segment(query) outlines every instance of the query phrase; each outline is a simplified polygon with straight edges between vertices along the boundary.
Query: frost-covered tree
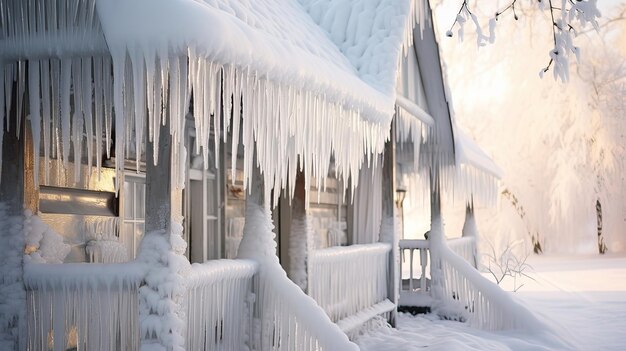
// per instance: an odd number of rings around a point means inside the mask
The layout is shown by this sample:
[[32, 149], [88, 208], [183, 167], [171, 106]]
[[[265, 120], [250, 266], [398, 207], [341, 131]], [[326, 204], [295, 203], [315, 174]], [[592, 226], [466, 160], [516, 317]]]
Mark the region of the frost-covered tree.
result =
[[[441, 40], [444, 60], [449, 63], [448, 72], [458, 124], [470, 132], [505, 171], [501, 201], [497, 214], [478, 211], [479, 221], [483, 226], [481, 234], [499, 238], [494, 243], [524, 238], [527, 250], [555, 252], [598, 252], [596, 202], [600, 201], [602, 207], [604, 241], [610, 251], [626, 249], [626, 238], [622, 229], [623, 209], [621, 174], [620, 167], [625, 154], [622, 133], [626, 115], [624, 107], [624, 53], [619, 50], [624, 47], [624, 30], [617, 27], [623, 22], [609, 16], [598, 23], [599, 35], [595, 29], [580, 33], [578, 40], [581, 58], [580, 63], [568, 62], [569, 83], [537, 79], [536, 71], [545, 58], [528, 53], [550, 49], [552, 43], [545, 41], [545, 13], [535, 7], [527, 6], [516, 10], [519, 20], [505, 21], [499, 20], [498, 29], [499, 40], [493, 45], [483, 46], [475, 51], [475, 42], [467, 38], [463, 43]], [[469, 31], [465, 37], [482, 35]]]

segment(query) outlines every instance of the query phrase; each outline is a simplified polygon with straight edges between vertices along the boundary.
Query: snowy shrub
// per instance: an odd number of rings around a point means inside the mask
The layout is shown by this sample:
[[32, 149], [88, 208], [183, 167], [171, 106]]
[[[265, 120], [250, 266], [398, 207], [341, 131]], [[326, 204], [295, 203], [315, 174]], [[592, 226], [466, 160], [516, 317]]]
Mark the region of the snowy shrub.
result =
[[0, 202], [0, 316], [0, 350], [23, 349], [19, 346], [24, 340], [25, 332], [24, 328], [25, 320], [25, 293], [22, 275], [22, 254], [24, 242], [22, 234], [22, 225], [23, 221], [21, 216], [10, 216], [7, 212], [6, 204]]
[[487, 241], [491, 250], [483, 254], [483, 267], [494, 279], [499, 286], [507, 277], [513, 279], [513, 291], [518, 291], [524, 284], [519, 284], [517, 280], [524, 277], [535, 280], [525, 272], [533, 267], [526, 262], [530, 253], [516, 253], [516, 248], [520, 247], [524, 244], [521, 240], [513, 242], [507, 241], [502, 250], [498, 250], [488, 239]]
[[41, 218], [33, 214], [30, 210], [26, 210], [24, 214], [25, 258], [26, 263], [48, 263], [55, 264], [63, 263], [66, 257], [69, 253], [71, 249], [70, 245], [64, 243], [62, 236], [57, 233], [41, 220]]

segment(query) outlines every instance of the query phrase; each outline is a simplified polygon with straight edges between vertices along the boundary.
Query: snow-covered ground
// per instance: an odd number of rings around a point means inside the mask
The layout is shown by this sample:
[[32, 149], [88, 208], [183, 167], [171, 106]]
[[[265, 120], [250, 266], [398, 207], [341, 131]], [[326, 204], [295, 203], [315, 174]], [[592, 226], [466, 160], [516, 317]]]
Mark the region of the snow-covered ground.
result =
[[[462, 323], [439, 320], [430, 314], [416, 317], [405, 314], [400, 316], [397, 330], [379, 326], [356, 339], [362, 350], [503, 350], [624, 350], [626, 346], [626, 255], [607, 255], [605, 256], [563, 256], [531, 257], [528, 262], [534, 267], [531, 275], [535, 280], [525, 279], [523, 287], [515, 295], [552, 328], [561, 339], [571, 346], [566, 347], [545, 335], [534, 335], [523, 332], [489, 332], [473, 329]], [[510, 288], [513, 283], [504, 281], [503, 288]]]

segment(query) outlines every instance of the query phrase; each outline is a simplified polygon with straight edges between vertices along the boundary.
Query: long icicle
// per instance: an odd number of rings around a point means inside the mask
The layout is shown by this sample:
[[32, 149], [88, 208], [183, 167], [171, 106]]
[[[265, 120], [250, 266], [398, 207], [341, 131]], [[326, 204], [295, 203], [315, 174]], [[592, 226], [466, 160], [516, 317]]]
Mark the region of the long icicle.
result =
[[42, 92], [43, 130], [44, 164], [44, 184], [49, 184], [49, 171], [50, 149], [51, 140], [50, 135], [50, 128], [52, 109], [50, 90], [51, 86], [50, 77], [50, 60], [41, 60], [41, 86]]
[[61, 127], [62, 149], [62, 157], [64, 165], [67, 169], [69, 162], [71, 130], [71, 110], [70, 106], [71, 78], [71, 59], [64, 59], [61, 61], [60, 78], [60, 100], [61, 102], [60, 107]]
[[29, 80], [29, 96], [31, 129], [33, 144], [33, 153], [34, 179], [34, 185], [36, 189], [39, 187], [39, 157], [41, 137], [41, 108], [40, 85], [40, 63], [36, 60], [29, 60], [29, 72], [28, 76]]

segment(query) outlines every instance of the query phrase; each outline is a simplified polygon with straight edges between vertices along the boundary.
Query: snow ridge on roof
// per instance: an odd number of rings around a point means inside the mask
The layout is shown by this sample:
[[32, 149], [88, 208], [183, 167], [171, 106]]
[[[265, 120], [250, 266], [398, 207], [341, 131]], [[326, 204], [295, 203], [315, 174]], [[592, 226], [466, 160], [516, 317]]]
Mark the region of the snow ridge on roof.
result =
[[408, 25], [414, 24], [412, 18], [414, 9], [413, 0], [298, 0], [316, 23], [322, 28], [347, 58], [358, 73], [359, 77], [365, 82], [387, 96], [395, 99], [395, 91], [399, 60], [406, 37]]

